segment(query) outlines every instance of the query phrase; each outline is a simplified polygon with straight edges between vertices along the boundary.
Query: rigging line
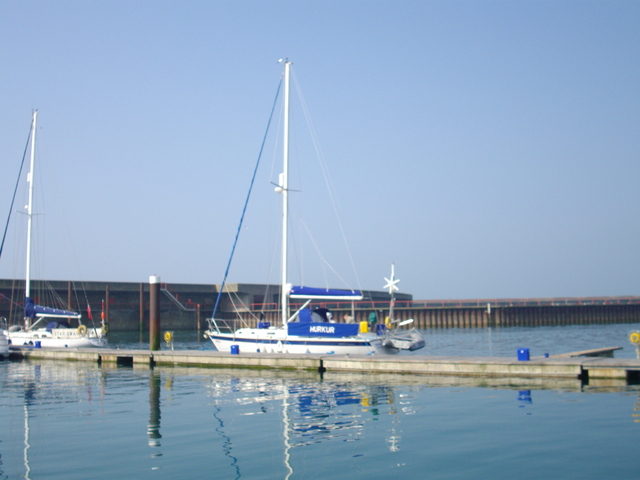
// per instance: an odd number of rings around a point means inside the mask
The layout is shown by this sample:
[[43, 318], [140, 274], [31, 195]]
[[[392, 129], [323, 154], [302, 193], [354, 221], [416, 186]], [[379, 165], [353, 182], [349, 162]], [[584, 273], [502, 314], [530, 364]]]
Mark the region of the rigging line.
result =
[[[273, 245], [272, 253], [267, 276], [267, 283], [265, 287], [264, 299], [262, 304], [261, 313], [265, 312], [266, 305], [269, 298], [268, 293], [269, 293], [272, 271], [273, 266], [275, 262], [276, 255], [278, 251], [278, 245], [276, 241]], [[272, 303], [271, 301], [267, 303]]]
[[23, 304], [20, 302], [15, 301], [13, 298], [13, 296], [10, 298], [3, 294], [0, 294], [0, 298], [1, 298], [9, 303], [11, 306], [22, 307]]
[[[279, 143], [274, 141], [273, 146], [273, 150], [271, 158], [271, 168], [269, 176], [270, 179], [276, 177], [276, 168], [278, 151]], [[280, 110], [278, 122], [276, 122], [277, 128], [275, 135], [275, 138], [280, 138], [282, 137], [281, 133], [283, 122], [282, 120], [284, 115], [284, 104]]]
[[321, 149], [320, 150], [318, 139], [312, 124], [307, 106], [298, 83], [294, 72], [293, 77], [296, 88], [306, 120], [310, 131], [312, 142], [314, 146], [329, 195], [343, 241], [358, 285], [358, 289], [362, 290], [359, 277], [347, 239], [344, 230], [342, 222], [339, 215], [332, 185], [326, 167]]
[[[354, 291], [350, 286], [349, 288], [349, 283], [338, 273], [326, 259], [323, 255], [313, 237], [305, 221], [301, 220], [301, 223], [305, 230], [320, 259], [322, 264], [327, 267], [335, 274], [338, 279], [340, 279], [349, 290]], [[323, 266], [323, 273], [325, 277], [325, 288], [329, 288], [327, 277], [325, 271], [324, 273], [325, 268]]]
[[31, 135], [32, 132], [33, 124], [31, 124], [28, 137], [23, 155], [22, 161], [20, 167], [19, 172], [14, 191], [10, 208], [8, 217], [6, 223], [2, 241], [0, 245], [0, 257], [1, 257], [8, 229], [13, 208], [23, 169]]
[[222, 296], [233, 257], [247, 208], [260, 162], [273, 115], [276, 105], [282, 83], [282, 79], [281, 77], [272, 107], [263, 140], [261, 145], [251, 181], [236, 234], [232, 248], [230, 257], [227, 265], [222, 283], [213, 309], [212, 318], [214, 318]]
[[[245, 304], [235, 291], [233, 294], [235, 301], [232, 300], [232, 305], [234, 309], [236, 316], [241, 319], [243, 326], [248, 327], [248, 325], [245, 318], [241, 315], [240, 311], [237, 306], [238, 304], [243, 307], [244, 310], [249, 312], [249, 316], [256, 320], [260, 318], [253, 313], [249, 306]], [[232, 294], [230, 291], [229, 295], [231, 296]]]

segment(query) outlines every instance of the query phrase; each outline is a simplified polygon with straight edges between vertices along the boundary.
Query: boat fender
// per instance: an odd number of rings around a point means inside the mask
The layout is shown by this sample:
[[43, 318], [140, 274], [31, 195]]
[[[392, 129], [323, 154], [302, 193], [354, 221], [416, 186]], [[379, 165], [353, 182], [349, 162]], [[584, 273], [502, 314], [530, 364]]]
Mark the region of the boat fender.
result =
[[630, 342], [634, 344], [640, 344], [640, 332], [636, 331], [635, 331], [631, 333], [629, 337]]
[[78, 325], [77, 331], [79, 335], [85, 335], [87, 331], [87, 327], [84, 325], [80, 325], [79, 327]]

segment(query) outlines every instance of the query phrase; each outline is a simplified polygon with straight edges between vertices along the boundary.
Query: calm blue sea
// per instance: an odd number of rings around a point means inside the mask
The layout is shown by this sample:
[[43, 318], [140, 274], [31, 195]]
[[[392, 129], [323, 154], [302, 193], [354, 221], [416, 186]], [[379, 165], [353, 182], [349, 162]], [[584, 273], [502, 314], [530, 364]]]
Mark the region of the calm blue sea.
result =
[[[632, 324], [586, 325], [531, 327], [444, 329], [422, 330], [427, 345], [424, 349], [406, 354], [446, 356], [491, 356], [516, 357], [516, 353], [519, 348], [529, 348], [531, 356], [543, 356], [546, 352], [550, 355], [597, 348], [619, 346], [624, 349], [615, 352], [616, 358], [636, 358], [636, 352], [629, 340], [629, 334], [634, 331], [640, 331], [640, 323]], [[174, 349], [208, 349], [215, 350], [210, 340], [204, 338], [193, 331], [175, 331], [174, 336]], [[139, 334], [129, 332], [110, 334], [109, 345], [122, 348], [149, 349], [149, 339], [146, 333], [141, 338]], [[168, 345], [162, 340], [161, 349], [168, 349]]]
[[[399, 477], [434, 479], [536, 479], [540, 478], [585, 479], [640, 479], [638, 448], [640, 444], [640, 387], [617, 382], [583, 385], [578, 380], [519, 381], [397, 375], [355, 375], [160, 367], [155, 369], [108, 366], [69, 362], [17, 362], [0, 360], [0, 479], [354, 479], [383, 479]], [[626, 347], [618, 356], [635, 357], [627, 332], [640, 329], [639, 324], [624, 325], [491, 330], [447, 330], [426, 332], [428, 354], [447, 355], [455, 354], [515, 356], [516, 348], [529, 347], [532, 355], [617, 345]], [[177, 332], [176, 348], [212, 348], [204, 341], [199, 344], [195, 334]], [[140, 346], [137, 338], [111, 338], [125, 346]]]

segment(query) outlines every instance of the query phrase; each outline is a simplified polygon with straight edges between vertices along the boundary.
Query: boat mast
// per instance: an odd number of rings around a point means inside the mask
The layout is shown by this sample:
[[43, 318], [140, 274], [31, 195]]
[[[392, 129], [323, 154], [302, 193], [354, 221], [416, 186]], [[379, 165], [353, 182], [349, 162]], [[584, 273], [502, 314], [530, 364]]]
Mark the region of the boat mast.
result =
[[32, 118], [31, 139], [30, 171], [27, 178], [29, 186], [28, 193], [27, 218], [27, 236], [26, 259], [25, 296], [30, 298], [31, 260], [31, 255], [33, 207], [34, 181], [35, 150], [36, 128], [37, 110], [34, 109]]
[[288, 185], [289, 141], [289, 107], [290, 85], [289, 79], [291, 62], [286, 59], [284, 63], [284, 124], [283, 128], [284, 132], [283, 143], [283, 171], [280, 181], [281, 192], [283, 196], [282, 252], [281, 293], [282, 322], [285, 323], [289, 317], [289, 293], [287, 287], [288, 249]]

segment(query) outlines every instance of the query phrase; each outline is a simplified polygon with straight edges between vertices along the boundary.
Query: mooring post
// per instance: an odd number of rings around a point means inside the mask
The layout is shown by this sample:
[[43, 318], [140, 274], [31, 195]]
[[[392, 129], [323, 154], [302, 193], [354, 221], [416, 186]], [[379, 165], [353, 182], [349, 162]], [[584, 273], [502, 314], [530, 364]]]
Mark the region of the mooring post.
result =
[[149, 276], [150, 296], [150, 319], [149, 330], [150, 340], [149, 342], [151, 351], [160, 350], [160, 276]]
[[143, 339], [144, 321], [144, 284], [140, 282], [139, 289], [139, 329], [140, 343]]
[[104, 309], [105, 313], [105, 321], [108, 325], [110, 322], [110, 290], [109, 285], [106, 285], [105, 290], [105, 305]]

